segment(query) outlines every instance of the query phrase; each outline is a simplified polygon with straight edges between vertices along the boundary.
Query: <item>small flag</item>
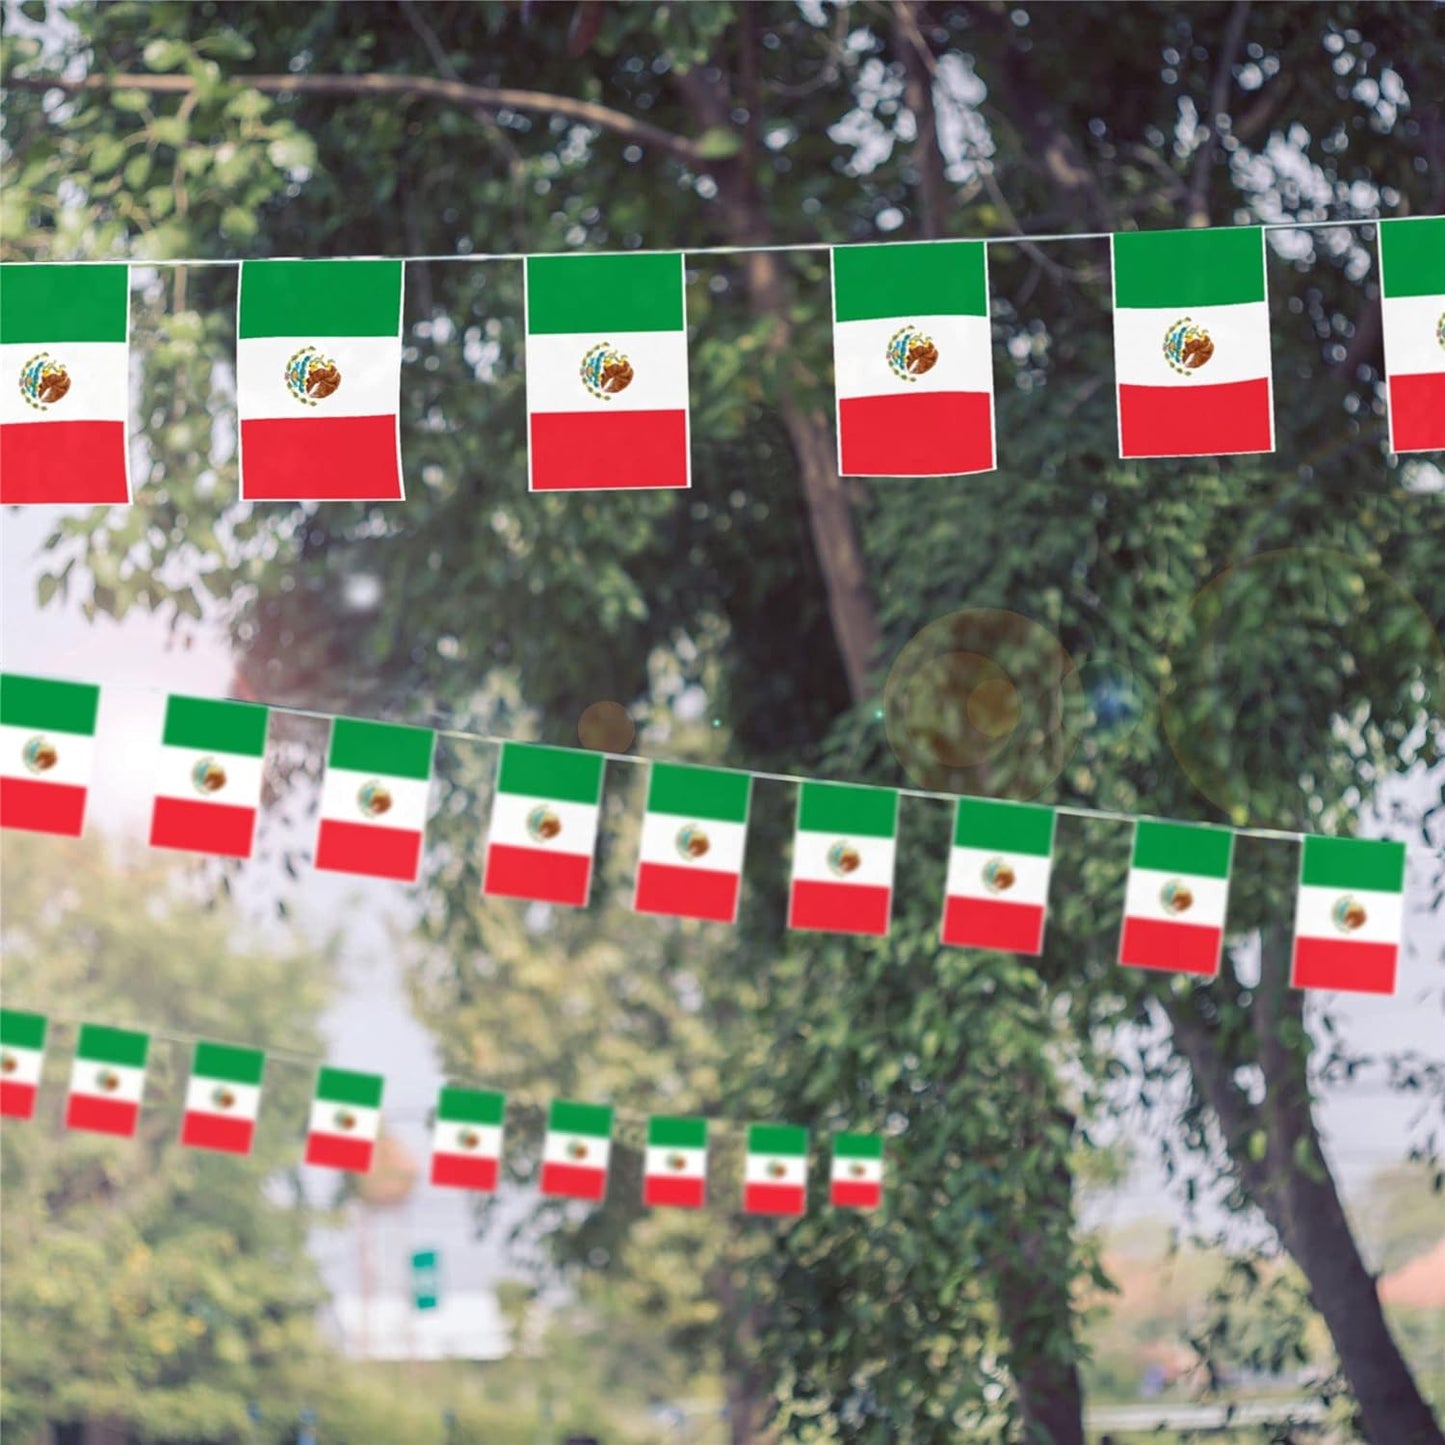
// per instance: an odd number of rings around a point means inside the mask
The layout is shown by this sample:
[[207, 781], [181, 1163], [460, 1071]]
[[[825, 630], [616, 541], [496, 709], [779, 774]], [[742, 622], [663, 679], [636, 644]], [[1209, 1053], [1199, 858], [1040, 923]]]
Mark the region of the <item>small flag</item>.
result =
[[742, 773], [656, 762], [651, 765], [646, 812], [644, 816], [634, 908], [637, 912], [731, 923], [736, 921], [750, 800], [751, 776]]
[[484, 871], [483, 894], [584, 908], [589, 896], [602, 786], [603, 758], [586, 752], [524, 744], [502, 744]]
[[74, 837], [82, 835], [91, 774], [99, 694], [98, 686], [8, 674], [0, 675], [0, 827]]
[[0, 504], [127, 504], [130, 500], [128, 456], [129, 376], [129, 277], [126, 265], [6, 264], [0, 267]]
[[883, 936], [889, 929], [898, 807], [897, 790], [826, 783], [803, 782], [800, 789], [792, 872], [788, 928]]
[[687, 488], [690, 484], [688, 367], [683, 258], [679, 252], [620, 255], [535, 256], [526, 258], [526, 389], [529, 432], [529, 488], [533, 491]]
[[505, 1095], [496, 1091], [443, 1087], [440, 1092], [434, 1129], [431, 1180], [433, 1185], [489, 1192], [497, 1188], [504, 1127]]
[[334, 722], [321, 800], [321, 818], [315, 858], [317, 869], [414, 882], [418, 876], [425, 826], [435, 738], [433, 730], [340, 718]]
[[643, 1205], [650, 1207], [702, 1208], [706, 1200], [707, 1158], [707, 1123], [706, 1119], [654, 1116], [649, 1120], [644, 1164]]
[[1403, 895], [1406, 857], [1404, 844], [1391, 841], [1306, 837], [1303, 841], [1291, 979], [1292, 987], [1388, 995], [1394, 995], [1404, 914]]
[[384, 1078], [379, 1075], [322, 1067], [319, 1072], [315, 1096], [312, 1106], [304, 1163], [359, 1173], [370, 1171], [379, 1130]]
[[34, 1115], [43, 1064], [48, 1022], [44, 1016], [26, 1011], [0, 1009], [0, 1117], [28, 1120]]
[[542, 1195], [600, 1201], [605, 1198], [613, 1114], [612, 1107], [555, 1100], [551, 1105], [545, 1142], [540, 1186]]
[[1037, 956], [1042, 953], [1056, 816], [1053, 808], [978, 798], [960, 798], [957, 804], [953, 844], [949, 860], [941, 935], [944, 945], [996, 950]]
[[1397, 453], [1445, 450], [1445, 217], [1423, 217], [1380, 221], [1379, 232], [1384, 347], [1389, 399], [1390, 449]]
[[148, 1034], [117, 1028], [86, 1024], [81, 1026], [65, 1119], [65, 1127], [132, 1138], [136, 1132], [144, 1088], [149, 1042]]
[[188, 1085], [180, 1139], [182, 1145], [243, 1155], [251, 1153], [260, 1102], [265, 1056], [262, 1050], [198, 1041]]
[[1121, 965], [1214, 976], [1218, 970], [1222, 949], [1234, 834], [1228, 829], [1146, 820], [1136, 822], [1133, 856], [1127, 884], [1119, 961]]
[[986, 248], [982, 242], [950, 241], [929, 243], [849, 246], [832, 250], [835, 383], [837, 397], [840, 475], [893, 477], [952, 475], [992, 470], [995, 466], [992, 343], [989, 311]]
[[1112, 237], [1115, 353], [1121, 457], [1209, 456], [1273, 451], [1272, 375], [1263, 229], [1259, 226], [1117, 234]]
[[150, 831], [150, 845], [239, 858], [250, 858], [261, 797], [268, 708], [253, 704], [172, 696], [167, 700], [157, 788]]
[[238, 303], [237, 375], [242, 499], [265, 501], [403, 500], [399, 423], [403, 266], [394, 260], [261, 260], [242, 262]]
[[835, 1206], [867, 1210], [877, 1209], [881, 1204], [883, 1168], [883, 1138], [876, 1136], [840, 1132], [834, 1139], [829, 1201]]
[[749, 1126], [745, 1167], [744, 1209], [746, 1213], [792, 1215], [800, 1215], [805, 1211], [807, 1174], [807, 1129], [793, 1126], [753, 1124]]

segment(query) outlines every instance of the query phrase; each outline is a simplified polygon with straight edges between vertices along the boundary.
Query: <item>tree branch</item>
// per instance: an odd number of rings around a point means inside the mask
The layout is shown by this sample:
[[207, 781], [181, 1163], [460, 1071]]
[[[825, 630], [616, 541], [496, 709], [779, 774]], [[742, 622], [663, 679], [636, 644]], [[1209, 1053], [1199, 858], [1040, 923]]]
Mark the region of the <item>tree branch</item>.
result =
[[1238, 0], [1231, 13], [1222, 45], [1210, 95], [1208, 113], [1204, 119], [1204, 132], [1195, 156], [1186, 215], [1186, 225], [1190, 227], [1205, 227], [1209, 226], [1208, 181], [1218, 133], [1218, 119], [1224, 113], [1231, 86], [1233, 68], [1237, 59], [1252, 0]]
[[905, 103], [914, 117], [915, 127], [912, 156], [917, 172], [920, 205], [921, 235], [931, 239], [943, 236], [947, 200], [947, 182], [942, 153], [939, 147], [937, 119], [932, 88], [936, 71], [936, 63], [919, 24], [922, 0], [893, 0], [894, 42], [904, 68], [905, 82]]

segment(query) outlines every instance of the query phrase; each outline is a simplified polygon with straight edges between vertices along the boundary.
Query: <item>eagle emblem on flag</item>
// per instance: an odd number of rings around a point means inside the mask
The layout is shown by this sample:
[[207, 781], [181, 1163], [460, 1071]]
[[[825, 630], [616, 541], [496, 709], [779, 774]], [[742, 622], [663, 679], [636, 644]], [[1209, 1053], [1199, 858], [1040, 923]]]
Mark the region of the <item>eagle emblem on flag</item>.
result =
[[1166, 362], [1177, 374], [1188, 376], [1207, 364], [1214, 354], [1215, 346], [1207, 330], [1187, 316], [1172, 324], [1166, 331], [1163, 343], [1163, 351]]
[[559, 835], [562, 830], [562, 820], [550, 807], [543, 805], [535, 808], [528, 815], [526, 825], [529, 835], [539, 841], [550, 841]]
[[228, 778], [224, 769], [214, 758], [208, 756], [201, 759], [193, 767], [191, 777], [193, 786], [199, 794], [215, 794], [225, 787]]
[[1011, 888], [1017, 880], [1014, 869], [1002, 858], [993, 858], [985, 865], [982, 874], [982, 880], [987, 890], [992, 893], [1004, 892]]
[[58, 750], [48, 739], [41, 735], [36, 735], [25, 744], [22, 755], [25, 766], [32, 773], [42, 773], [51, 769], [58, 763]]
[[606, 401], [623, 391], [633, 382], [635, 374], [629, 358], [623, 353], [612, 348], [610, 343], [604, 342], [593, 346], [584, 355], [580, 369], [582, 384], [593, 397]]
[[359, 789], [357, 799], [359, 809], [363, 816], [370, 818], [380, 817], [391, 809], [393, 802], [391, 793], [379, 780], [373, 779]]
[[861, 867], [862, 860], [860, 851], [849, 842], [839, 840], [829, 850], [827, 856], [827, 864], [830, 870], [841, 877], [845, 877]]
[[19, 379], [20, 392], [27, 405], [44, 412], [65, 397], [71, 387], [71, 378], [66, 366], [47, 352], [41, 352], [27, 360], [21, 368]]
[[903, 381], [914, 382], [935, 367], [939, 359], [939, 353], [935, 342], [912, 323], [898, 329], [889, 339], [886, 354], [889, 367]]
[[1180, 881], [1176, 879], [1166, 884], [1160, 891], [1160, 902], [1165, 911], [1172, 915], [1182, 914], [1192, 907], [1194, 900], [1192, 891]]
[[1346, 894], [1336, 902], [1331, 913], [1331, 918], [1335, 927], [1342, 933], [1351, 933], [1362, 927], [1367, 920], [1367, 913], [1363, 905], [1356, 898]]
[[710, 841], [702, 828], [694, 823], [679, 829], [676, 839], [677, 852], [686, 860], [694, 861], [706, 855], [710, 849]]
[[323, 355], [313, 346], [306, 346], [292, 354], [285, 366], [285, 383], [292, 396], [303, 405], [314, 406], [337, 391], [342, 383], [342, 376], [333, 359]]

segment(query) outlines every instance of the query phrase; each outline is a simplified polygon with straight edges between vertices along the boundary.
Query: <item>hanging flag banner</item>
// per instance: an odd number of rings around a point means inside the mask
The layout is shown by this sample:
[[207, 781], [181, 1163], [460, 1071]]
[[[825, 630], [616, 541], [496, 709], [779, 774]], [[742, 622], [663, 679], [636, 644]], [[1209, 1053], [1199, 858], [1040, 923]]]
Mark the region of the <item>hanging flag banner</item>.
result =
[[0, 269], [0, 504], [129, 504], [130, 498], [128, 447], [129, 385], [129, 274], [127, 265], [4, 264]]
[[1118, 233], [1112, 237], [1115, 354], [1121, 458], [1139, 458], [1273, 452], [1274, 448], [1271, 357], [1263, 230], [1259, 226], [1237, 228]]
[[744, 1211], [752, 1214], [802, 1215], [806, 1205], [808, 1135], [805, 1128], [793, 1126], [754, 1124], [749, 1126], [745, 1164]]
[[260, 501], [375, 501], [404, 499], [399, 428], [403, 263], [391, 260], [263, 260], [242, 262], [238, 297], [237, 374], [242, 499]]
[[828, 783], [803, 782], [800, 787], [793, 860], [788, 928], [794, 929], [885, 936], [889, 929], [899, 797], [896, 790]]
[[99, 701], [99, 686], [6, 674], [0, 675], [0, 828], [81, 837], [93, 765], [94, 738]]
[[370, 1172], [380, 1129], [380, 1114], [384, 1085], [383, 1076], [322, 1066], [319, 1072], [311, 1113], [304, 1158], [306, 1164], [359, 1173]]
[[186, 1146], [242, 1155], [251, 1153], [260, 1101], [266, 1054], [260, 1050], [202, 1041], [197, 1043], [185, 1103], [180, 1142]]
[[944, 945], [1005, 951], [1036, 956], [1042, 954], [1056, 816], [1054, 810], [1043, 806], [978, 798], [960, 798], [956, 807], [954, 837], [948, 867], [941, 938]]
[[34, 1116], [44, 1059], [48, 1022], [43, 1015], [20, 1010], [0, 1009], [0, 1117], [28, 1120]]
[[702, 1208], [706, 1202], [707, 1164], [707, 1119], [654, 1116], [648, 1122], [643, 1173], [643, 1205], [649, 1207]]
[[986, 247], [976, 240], [840, 247], [832, 249], [833, 333], [840, 476], [939, 477], [994, 469], [994, 393]]
[[600, 1202], [605, 1198], [610, 1155], [613, 1107], [560, 1100], [551, 1104], [544, 1146], [540, 1185], [542, 1195]]
[[1127, 883], [1119, 962], [1123, 966], [1168, 970], [1211, 977], [1217, 975], [1222, 951], [1234, 833], [1224, 828], [1141, 820], [1136, 823], [1133, 857]]
[[434, 1127], [431, 1179], [433, 1185], [485, 1192], [495, 1191], [498, 1184], [505, 1113], [505, 1094], [496, 1091], [444, 1086], [440, 1091]]
[[119, 1028], [86, 1024], [80, 1030], [65, 1117], [66, 1128], [130, 1137], [136, 1132], [144, 1089], [149, 1043], [148, 1034]]
[[655, 762], [650, 765], [646, 810], [643, 821], [634, 907], [638, 913], [736, 923], [751, 793], [751, 776], [723, 770]]
[[1379, 235], [1384, 347], [1391, 450], [1397, 453], [1445, 450], [1445, 217], [1424, 217], [1381, 221]]
[[1394, 995], [1403, 928], [1405, 847], [1393, 841], [1307, 837], [1303, 843], [1297, 905], [1291, 983], [1297, 988]]
[[529, 489], [535, 491], [659, 489], [690, 487], [689, 394], [683, 256], [676, 252], [617, 255], [532, 256], [525, 260], [526, 353], [525, 370], [529, 441]]
[[834, 1137], [829, 1201], [836, 1207], [872, 1210], [880, 1207], [882, 1199], [883, 1159], [883, 1138], [876, 1136], [841, 1132]]

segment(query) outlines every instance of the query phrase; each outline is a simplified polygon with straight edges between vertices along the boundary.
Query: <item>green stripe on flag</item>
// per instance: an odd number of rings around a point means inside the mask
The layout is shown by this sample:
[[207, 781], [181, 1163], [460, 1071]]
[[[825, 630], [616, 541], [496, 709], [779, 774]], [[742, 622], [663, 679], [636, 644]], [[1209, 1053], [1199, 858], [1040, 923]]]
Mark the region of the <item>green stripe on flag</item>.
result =
[[1260, 302], [1266, 298], [1262, 229], [1255, 226], [1230, 228], [1118, 233], [1113, 236], [1115, 303], [1118, 308], [1191, 307]]
[[984, 245], [974, 240], [928, 243], [836, 247], [832, 253], [837, 322], [896, 318], [902, 320], [925, 315], [961, 315], [984, 316], [988, 314]]
[[850, 785], [803, 782], [797, 826], [800, 831], [892, 838], [896, 830], [898, 795], [896, 790]]
[[96, 685], [44, 679], [6, 673], [0, 675], [0, 725], [39, 728], [81, 735], [94, 735], [100, 688]]
[[322, 1066], [319, 1072], [316, 1093], [317, 1100], [375, 1109], [380, 1107], [384, 1083], [383, 1076]]
[[264, 756], [268, 713], [268, 707], [254, 704], [184, 697], [173, 695], [167, 701], [163, 741], [168, 746], [258, 757]]
[[448, 1122], [498, 1126], [503, 1123], [505, 1110], [505, 1095], [498, 1091], [443, 1087], [440, 1092], [437, 1113], [438, 1120]]
[[105, 1026], [85, 1024], [81, 1026], [76, 1052], [78, 1057], [90, 1062], [102, 1062], [123, 1067], [144, 1068], [148, 1054], [149, 1036], [144, 1033]]
[[526, 261], [526, 323], [528, 334], [589, 334], [611, 332], [680, 331], [684, 329], [683, 265], [679, 252], [617, 256], [583, 255], [529, 257]]
[[243, 261], [240, 284], [238, 330], [239, 338], [292, 337], [300, 341], [321, 338], [361, 336], [396, 337], [401, 333], [402, 262], [389, 260], [326, 261], [322, 260], [278, 261]]
[[541, 798], [551, 801], [596, 805], [600, 800], [604, 758], [581, 751], [526, 744], [503, 743], [497, 785], [498, 792]]
[[794, 1126], [754, 1124], [749, 1126], [747, 1152], [751, 1154], [768, 1154], [794, 1156], [805, 1156], [807, 1151], [808, 1134], [805, 1128]]
[[1388, 298], [1430, 295], [1445, 293], [1445, 217], [1422, 217], [1386, 220], [1380, 223], [1379, 236], [1384, 294]]
[[841, 1133], [835, 1136], [833, 1143], [834, 1154], [838, 1157], [881, 1160], [884, 1152], [884, 1140], [879, 1136], [845, 1133]]
[[328, 765], [334, 768], [422, 780], [429, 779], [435, 738], [433, 730], [407, 726], [339, 718], [334, 723], [330, 746]]
[[610, 1136], [614, 1108], [610, 1106], [595, 1105], [571, 1101], [559, 1100], [551, 1104], [549, 1115], [548, 1128], [550, 1132], [579, 1134], [598, 1137]]
[[748, 774], [665, 763], [652, 763], [646, 811], [654, 813], [691, 816], [722, 822], [745, 823], [748, 812], [751, 780]]
[[0, 1045], [17, 1048], [40, 1050], [44, 1048], [48, 1025], [46, 1017], [27, 1011], [0, 1009]]
[[1405, 844], [1393, 841], [1306, 837], [1304, 843], [1301, 882], [1303, 886], [1394, 892], [1403, 892], [1406, 857]]
[[669, 1148], [702, 1149], [706, 1147], [707, 1124], [705, 1119], [664, 1116], [654, 1116], [649, 1119], [647, 1138], [648, 1147]]
[[1055, 810], [1044, 806], [986, 799], [962, 798], [958, 801], [953, 844], [958, 847], [986, 848], [1008, 853], [1047, 857], [1051, 854], [1055, 822]]
[[1228, 829], [1145, 820], [1137, 822], [1132, 866], [1136, 868], [1216, 878], [1228, 878], [1234, 834]]
[[8, 264], [0, 266], [0, 344], [123, 343], [127, 340], [129, 282], [127, 265], [66, 265]]
[[206, 1042], [197, 1042], [192, 1071], [193, 1075], [208, 1078], [217, 1078], [240, 1084], [261, 1085], [266, 1055], [260, 1050]]

